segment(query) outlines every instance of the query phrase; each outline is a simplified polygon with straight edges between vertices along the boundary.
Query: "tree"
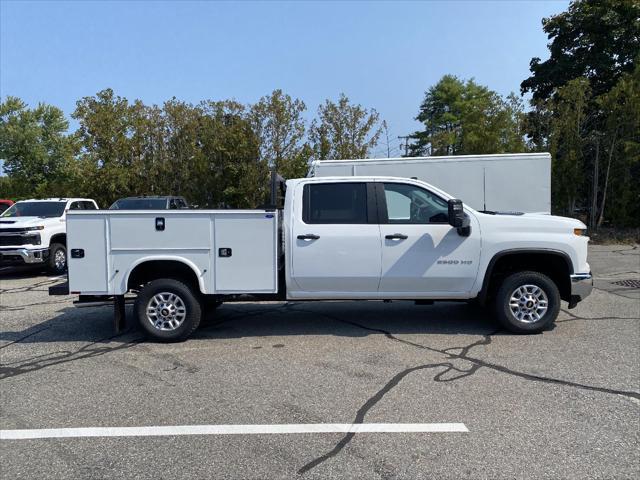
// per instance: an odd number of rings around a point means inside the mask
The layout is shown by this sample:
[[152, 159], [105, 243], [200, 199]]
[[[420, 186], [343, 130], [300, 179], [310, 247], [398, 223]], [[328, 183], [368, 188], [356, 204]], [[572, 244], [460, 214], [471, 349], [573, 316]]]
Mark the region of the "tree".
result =
[[229, 206], [238, 208], [255, 207], [265, 203], [268, 181], [267, 166], [259, 160], [259, 139], [253, 132], [245, 107], [234, 101], [204, 101], [195, 106], [173, 98], [161, 106], [147, 106], [138, 100], [131, 102], [108, 89], [80, 100], [73, 115], [81, 123], [77, 135], [83, 147], [77, 163], [83, 174], [84, 181], [77, 189], [107, 205], [122, 196], [181, 194], [198, 205], [213, 207]]
[[532, 145], [536, 150], [549, 149], [553, 155], [553, 203], [556, 210], [568, 215], [575, 215], [577, 206], [586, 207], [590, 228], [598, 228], [607, 218], [614, 225], [631, 226], [640, 224], [640, 215], [630, 215], [638, 212], [638, 185], [637, 140], [640, 135], [637, 120], [637, 68], [640, 58], [640, 4], [637, 0], [582, 0], [572, 2], [567, 11], [543, 20], [543, 27], [549, 38], [550, 58], [543, 62], [538, 58], [531, 59], [531, 76], [520, 84], [522, 93], [532, 92], [532, 110], [527, 114], [526, 129]]
[[249, 117], [253, 128], [260, 141], [260, 160], [264, 162], [286, 178], [294, 178], [304, 175], [308, 167], [308, 160], [310, 156], [310, 150], [305, 138], [306, 125], [303, 117], [306, 107], [303, 101], [295, 99], [278, 89], [273, 91], [269, 96], [262, 97], [256, 104], [252, 105]]
[[411, 148], [411, 155], [449, 155], [520, 152], [525, 150], [524, 133], [522, 129], [523, 117], [523, 108], [521, 102], [513, 93], [504, 100], [500, 95], [484, 86], [476, 84], [473, 79], [465, 82], [452, 75], [445, 75], [438, 83], [427, 90], [416, 119], [424, 124], [424, 129], [411, 136], [415, 141]]
[[553, 102], [551, 107], [554, 112], [554, 116], [551, 122], [550, 149], [552, 157], [552, 194], [555, 210], [567, 215], [572, 215], [575, 209], [583, 182], [584, 172], [584, 154], [586, 138], [588, 134], [586, 129], [588, 112], [587, 103], [590, 96], [589, 81], [585, 78], [580, 78], [571, 81], [559, 89], [557, 97]]
[[382, 130], [379, 124], [379, 114], [373, 109], [367, 109], [357, 104], [351, 104], [347, 96], [341, 93], [337, 103], [327, 100], [318, 109], [318, 118], [313, 120], [309, 135], [314, 156], [318, 159], [345, 159], [366, 158], [369, 151], [377, 145]]
[[0, 175], [0, 198], [5, 199], [17, 200], [21, 198], [19, 193], [22, 189], [20, 185], [16, 185], [16, 180], [6, 175]]
[[75, 111], [72, 115], [80, 124], [76, 134], [83, 148], [79, 160], [83, 170], [83, 181], [79, 188], [85, 192], [92, 192], [92, 197], [96, 199], [100, 205], [109, 204], [118, 197], [145, 193], [140, 190], [133, 166], [135, 156], [140, 154], [140, 148], [135, 144], [141, 137], [135, 136], [132, 118], [135, 111], [139, 112], [143, 106], [139, 103], [133, 106], [126, 99], [115, 95], [110, 88], [97, 93], [94, 97], [85, 97], [77, 102]]
[[603, 161], [603, 182], [597, 214], [597, 227], [601, 226], [607, 216], [615, 225], [626, 226], [637, 225], [640, 217], [640, 67], [639, 64], [631, 74], [624, 73], [612, 90], [597, 99], [598, 105], [605, 114], [604, 128], [602, 129]]
[[553, 95], [559, 88], [575, 78], [587, 78], [594, 96], [598, 96], [611, 90], [623, 73], [633, 71], [636, 57], [640, 51], [640, 2], [636, 0], [581, 0], [572, 2], [567, 11], [542, 20], [543, 29], [551, 41], [549, 45], [550, 59], [543, 61], [539, 58], [533, 58], [530, 63], [531, 76], [521, 83], [521, 93], [532, 92], [534, 100], [546, 99]]
[[12, 193], [16, 196], [47, 196], [64, 195], [70, 186], [71, 165], [76, 147], [73, 137], [67, 136], [68, 123], [62, 111], [56, 107], [42, 103], [32, 110], [19, 98], [9, 96], [0, 106], [0, 156], [4, 161], [4, 170], [11, 179], [11, 187], [17, 189]]
[[232, 101], [223, 101], [215, 102], [209, 101], [200, 103], [198, 108], [201, 114], [198, 142], [200, 150], [194, 171], [193, 183], [199, 191], [196, 198], [201, 199], [207, 205], [216, 207], [253, 208], [266, 204], [269, 181], [269, 174], [267, 165], [259, 159], [260, 142], [244, 112], [244, 106]]

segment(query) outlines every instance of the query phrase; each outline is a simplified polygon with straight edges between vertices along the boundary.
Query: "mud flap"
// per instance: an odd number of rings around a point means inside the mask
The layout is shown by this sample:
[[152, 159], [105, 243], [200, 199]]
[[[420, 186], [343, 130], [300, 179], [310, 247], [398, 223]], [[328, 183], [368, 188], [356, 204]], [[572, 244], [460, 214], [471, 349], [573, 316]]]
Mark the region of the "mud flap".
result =
[[117, 335], [126, 329], [126, 317], [125, 302], [124, 295], [115, 295], [114, 298], [114, 330]]

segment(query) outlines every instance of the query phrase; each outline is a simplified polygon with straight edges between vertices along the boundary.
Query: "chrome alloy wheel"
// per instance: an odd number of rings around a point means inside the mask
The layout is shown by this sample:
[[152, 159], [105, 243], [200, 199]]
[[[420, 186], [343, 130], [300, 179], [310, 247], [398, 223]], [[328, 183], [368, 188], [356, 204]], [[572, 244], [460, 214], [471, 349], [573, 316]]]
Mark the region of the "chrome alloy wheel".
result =
[[153, 296], [149, 301], [147, 305], [147, 319], [156, 329], [164, 331], [170, 331], [175, 330], [181, 326], [186, 317], [186, 307], [183, 299], [174, 293], [166, 292], [162, 292]]
[[549, 304], [546, 293], [539, 286], [528, 284], [519, 287], [511, 293], [509, 303], [510, 311], [514, 318], [521, 322], [528, 323], [534, 323], [540, 321], [547, 312]]
[[63, 249], [59, 249], [55, 252], [54, 257], [54, 263], [56, 270], [61, 271], [66, 267], [66, 253]]

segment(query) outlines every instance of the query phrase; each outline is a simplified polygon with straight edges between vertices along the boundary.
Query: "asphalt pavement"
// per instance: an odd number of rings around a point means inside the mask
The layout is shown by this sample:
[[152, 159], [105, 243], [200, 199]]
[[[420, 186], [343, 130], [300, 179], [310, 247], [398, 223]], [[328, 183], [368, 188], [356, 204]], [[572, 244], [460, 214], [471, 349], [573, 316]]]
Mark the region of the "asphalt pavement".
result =
[[[1, 431], [113, 427], [247, 426], [245, 433], [141, 436], [110, 436], [98, 429], [93, 437], [0, 439], [0, 479], [44, 478], [191, 479], [458, 478], [638, 478], [640, 474], [640, 252], [639, 246], [591, 246], [590, 260], [597, 283], [592, 295], [572, 311], [564, 306], [555, 327], [538, 335], [517, 336], [501, 330], [486, 311], [461, 303], [437, 303], [431, 306], [402, 302], [251, 303], [225, 304], [210, 315], [191, 340], [177, 344], [148, 343], [135, 324], [117, 336], [113, 331], [111, 307], [75, 308], [70, 297], [48, 297], [47, 287], [60, 281], [36, 270], [0, 270], [0, 427]], [[251, 428], [267, 425], [354, 424], [463, 424], [468, 432], [288, 433], [251, 433]]]

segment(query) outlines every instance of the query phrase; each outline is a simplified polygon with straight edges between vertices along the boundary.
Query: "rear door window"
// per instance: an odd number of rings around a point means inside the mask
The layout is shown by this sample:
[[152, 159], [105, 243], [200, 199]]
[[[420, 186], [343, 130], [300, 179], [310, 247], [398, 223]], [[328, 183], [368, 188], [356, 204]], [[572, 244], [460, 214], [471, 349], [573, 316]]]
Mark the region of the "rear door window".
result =
[[303, 221], [308, 224], [368, 224], [367, 205], [367, 190], [365, 182], [344, 183], [331, 183], [309, 184], [305, 185], [303, 195]]

